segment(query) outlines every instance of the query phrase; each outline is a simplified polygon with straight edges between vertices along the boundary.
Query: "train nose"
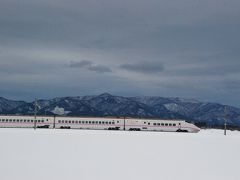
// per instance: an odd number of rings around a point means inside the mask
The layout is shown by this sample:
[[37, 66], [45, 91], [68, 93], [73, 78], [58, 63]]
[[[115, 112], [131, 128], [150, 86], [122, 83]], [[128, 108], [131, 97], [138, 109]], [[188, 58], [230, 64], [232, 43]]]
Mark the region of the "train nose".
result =
[[198, 133], [201, 129], [196, 126], [195, 126], [193, 130], [194, 133]]

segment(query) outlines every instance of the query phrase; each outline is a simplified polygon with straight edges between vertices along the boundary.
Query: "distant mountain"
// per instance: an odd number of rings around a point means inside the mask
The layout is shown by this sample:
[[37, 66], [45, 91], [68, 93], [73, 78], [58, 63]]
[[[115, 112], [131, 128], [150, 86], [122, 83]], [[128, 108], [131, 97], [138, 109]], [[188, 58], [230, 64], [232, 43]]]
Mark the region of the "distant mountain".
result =
[[[155, 97], [144, 96], [138, 97], [128, 97], [116, 96], [106, 93], [100, 95], [94, 96], [63, 97], [46, 100], [38, 100], [38, 115], [51, 115], [58, 114], [70, 116], [99, 116], [103, 117], [108, 116], [122, 117], [124, 116], [128, 117], [149, 118], [178, 119], [185, 119], [201, 126], [214, 127], [219, 127], [223, 125], [224, 121], [224, 110], [225, 106], [217, 103], [205, 103], [192, 99], [171, 98]], [[4, 98], [0, 98], [0, 114], [14, 114], [29, 115], [34, 114], [34, 102], [28, 103], [23, 101], [16, 101], [8, 100]], [[227, 106], [227, 119], [228, 125], [240, 127], [240, 109], [231, 106]]]
[[16, 101], [10, 100], [0, 97], [0, 114], [6, 113], [13, 109], [18, 107], [19, 106], [26, 104], [26, 102], [22, 101]]

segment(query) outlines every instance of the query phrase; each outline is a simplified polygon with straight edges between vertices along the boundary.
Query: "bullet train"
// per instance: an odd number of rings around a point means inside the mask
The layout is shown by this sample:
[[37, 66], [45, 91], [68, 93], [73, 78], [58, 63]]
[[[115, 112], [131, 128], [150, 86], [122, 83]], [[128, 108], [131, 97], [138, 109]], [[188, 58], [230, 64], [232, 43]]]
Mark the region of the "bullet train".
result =
[[39, 128], [62, 129], [77, 129], [110, 130], [114, 130], [137, 131], [155, 131], [178, 132], [187, 132], [196, 133], [200, 131], [200, 128], [199, 128], [193, 124], [187, 122], [182, 120], [173, 120], [151, 119], [143, 119], [129, 118], [95, 117], [75, 117], [53, 116], [34, 116], [0, 115], [0, 128]]

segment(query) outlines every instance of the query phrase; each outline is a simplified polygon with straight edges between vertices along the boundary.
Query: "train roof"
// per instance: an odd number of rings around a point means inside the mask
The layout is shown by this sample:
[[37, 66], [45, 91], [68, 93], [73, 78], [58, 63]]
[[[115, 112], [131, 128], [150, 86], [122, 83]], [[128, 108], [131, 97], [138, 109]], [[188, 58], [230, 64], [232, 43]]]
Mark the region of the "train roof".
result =
[[[41, 117], [50, 118], [56, 117], [71, 118], [95, 118], [93, 119], [97, 118], [112, 119], [130, 119], [147, 120], [157, 120], [174, 121], [185, 121], [187, 120], [179, 119], [171, 119], [149, 118], [133, 117], [128, 117], [112, 116], [99, 117], [87, 116], [66, 116], [54, 115], [56, 116], [52, 115], [53, 116], [47, 115], [37, 115], [37, 117]], [[4, 117], [8, 116], [15, 117], [34, 117], [34, 115], [20, 115], [14, 114], [16, 115], [6, 114], [0, 114], [0, 116], [4, 116]]]

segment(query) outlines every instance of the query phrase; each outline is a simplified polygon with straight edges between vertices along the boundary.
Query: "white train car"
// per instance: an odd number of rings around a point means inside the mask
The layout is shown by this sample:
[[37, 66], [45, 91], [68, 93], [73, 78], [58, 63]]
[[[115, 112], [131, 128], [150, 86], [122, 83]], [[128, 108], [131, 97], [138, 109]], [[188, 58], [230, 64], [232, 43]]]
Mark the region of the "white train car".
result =
[[36, 128], [53, 128], [54, 124], [54, 119], [53, 117], [49, 117], [37, 116], [36, 121], [35, 123], [35, 117], [33, 116], [17, 116], [13, 115], [9, 116], [5, 115], [1, 115], [0, 118], [0, 127], [9, 128], [34, 128], [36, 122]]
[[130, 130], [143, 131], [157, 131], [176, 132], [199, 132], [200, 130], [200, 128], [199, 128], [193, 124], [186, 122], [182, 120], [163, 120], [145, 119], [126, 119], [126, 123], [125, 124], [126, 130], [132, 131]]
[[102, 118], [104, 117], [98, 118], [80, 117], [56, 117], [55, 122], [55, 128], [64, 129], [87, 129], [112, 130], [123, 130], [124, 124], [124, 120], [119, 118]]

